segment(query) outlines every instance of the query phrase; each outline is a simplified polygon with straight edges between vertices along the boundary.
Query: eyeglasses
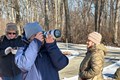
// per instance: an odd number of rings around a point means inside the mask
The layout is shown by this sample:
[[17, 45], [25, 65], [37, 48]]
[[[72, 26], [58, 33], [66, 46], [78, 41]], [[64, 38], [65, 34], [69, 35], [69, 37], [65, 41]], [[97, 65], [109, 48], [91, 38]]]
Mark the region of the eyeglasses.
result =
[[16, 35], [16, 33], [8, 32], [6, 33], [10, 35], [12, 35], [10, 34]]

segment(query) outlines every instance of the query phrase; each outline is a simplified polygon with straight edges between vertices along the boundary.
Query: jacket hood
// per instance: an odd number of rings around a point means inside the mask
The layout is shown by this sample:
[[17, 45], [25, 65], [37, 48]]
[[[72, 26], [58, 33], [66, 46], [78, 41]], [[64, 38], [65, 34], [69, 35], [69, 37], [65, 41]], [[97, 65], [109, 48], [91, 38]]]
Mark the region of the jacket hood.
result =
[[98, 50], [102, 50], [106, 56], [107, 49], [104, 44], [99, 44], [94, 46], [90, 49], [91, 51]]
[[104, 44], [98, 44], [97, 46], [96, 44], [96, 49], [99, 49], [105, 51], [103, 52], [107, 52], [107, 49]]
[[25, 37], [28, 39], [33, 35], [37, 34], [38, 32], [42, 32], [43, 31], [41, 26], [38, 22], [34, 22], [32, 23], [28, 23], [24, 26], [23, 30], [24, 28], [25, 33]]

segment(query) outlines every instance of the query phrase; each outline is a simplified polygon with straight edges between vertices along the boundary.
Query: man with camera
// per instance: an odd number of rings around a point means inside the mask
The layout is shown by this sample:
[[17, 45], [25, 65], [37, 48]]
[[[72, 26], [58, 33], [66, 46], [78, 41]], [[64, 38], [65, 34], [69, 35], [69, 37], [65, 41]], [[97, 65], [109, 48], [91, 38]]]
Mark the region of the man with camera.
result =
[[50, 33], [45, 37], [44, 36], [43, 31], [41, 27], [38, 23], [39, 22], [36, 22], [32, 23], [27, 23], [24, 27], [24, 39], [23, 39], [26, 44], [26, 46], [19, 48], [16, 55], [15, 60], [16, 63], [18, 67], [22, 70], [23, 74], [23, 80], [59, 80], [59, 76], [58, 71], [62, 69], [66, 66], [67, 66], [68, 62], [68, 58], [64, 55], [62, 53], [58, 47], [54, 38], [53, 37], [54, 35]]
[[6, 35], [1, 36], [0, 39], [0, 73], [2, 77], [2, 80], [21, 80], [21, 76], [22, 77], [20, 69], [16, 66], [14, 62], [15, 58], [16, 50], [17, 52], [17, 47], [19, 47], [23, 46], [22, 39], [21, 41], [21, 36], [18, 36], [18, 32], [17, 27], [15, 23], [9, 23], [6, 25], [5, 34]]

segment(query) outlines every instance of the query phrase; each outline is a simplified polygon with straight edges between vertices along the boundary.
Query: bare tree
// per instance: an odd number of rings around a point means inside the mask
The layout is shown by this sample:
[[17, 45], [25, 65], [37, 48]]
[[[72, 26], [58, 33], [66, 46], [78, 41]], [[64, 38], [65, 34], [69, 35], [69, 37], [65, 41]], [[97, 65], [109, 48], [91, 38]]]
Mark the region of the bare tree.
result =
[[49, 30], [49, 25], [48, 12], [48, 0], [45, 0], [44, 4], [45, 2], [45, 30]]
[[69, 14], [68, 1], [67, 0], [63, 0], [64, 5], [65, 17], [65, 30], [66, 34], [65, 32], [66, 42], [70, 41], [69, 42], [72, 40], [71, 39], [71, 34], [70, 21]]
[[[7, 22], [15, 22], [17, 25], [18, 23], [20, 34], [22, 30], [24, 24], [28, 22], [32, 22], [36, 21], [40, 22], [40, 23], [45, 30], [54, 29], [60, 29], [63, 34], [62, 35], [63, 41], [69, 42], [80, 43], [85, 43], [85, 41], [86, 37], [88, 33], [93, 31], [97, 31], [103, 34], [103, 41], [107, 44], [115, 44], [113, 43], [119, 44], [120, 38], [119, 32], [118, 32], [120, 28], [119, 29], [120, 17], [119, 11], [120, 1], [118, 0], [0, 0], [0, 15], [1, 21], [4, 21], [6, 25]], [[1, 26], [3, 22], [1, 22], [0, 26], [1, 28]], [[71, 33], [72, 31], [72, 35]]]
[[101, 17], [104, 6], [104, 4], [105, 0], [96, 0], [95, 3], [95, 31], [100, 32], [100, 30], [101, 24], [100, 26], [101, 22]]
[[120, 0], [116, 0], [116, 8], [115, 17], [115, 21], [114, 34], [114, 43], [118, 44], [118, 30], [119, 18], [119, 13], [120, 9], [119, 11], [120, 5]]

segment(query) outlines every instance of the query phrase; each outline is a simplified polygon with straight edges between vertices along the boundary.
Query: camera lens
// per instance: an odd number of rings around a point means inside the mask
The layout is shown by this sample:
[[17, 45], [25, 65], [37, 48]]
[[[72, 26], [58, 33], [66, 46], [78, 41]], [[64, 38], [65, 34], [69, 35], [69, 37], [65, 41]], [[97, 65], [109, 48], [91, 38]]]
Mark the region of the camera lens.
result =
[[54, 29], [54, 34], [55, 38], [57, 38], [61, 37], [61, 33], [60, 30], [56, 29], [55, 31]]
[[58, 38], [61, 37], [61, 31], [58, 29], [54, 29], [56, 30], [50, 30], [46, 32], [47, 31], [42, 31], [44, 39], [45, 38], [46, 38], [48, 34], [51, 34], [54, 38]]
[[46, 38], [47, 34], [47, 32], [46, 31], [42, 31], [43, 37]]

